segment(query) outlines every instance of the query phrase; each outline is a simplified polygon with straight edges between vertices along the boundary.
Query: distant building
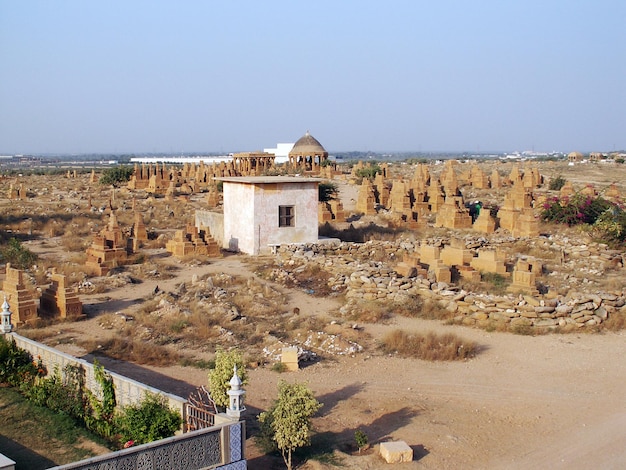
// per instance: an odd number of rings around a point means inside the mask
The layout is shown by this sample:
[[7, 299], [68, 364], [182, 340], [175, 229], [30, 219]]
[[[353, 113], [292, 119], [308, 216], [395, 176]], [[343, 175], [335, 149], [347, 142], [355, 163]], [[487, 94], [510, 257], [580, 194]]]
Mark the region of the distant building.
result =
[[295, 143], [278, 143], [276, 148], [267, 148], [263, 149], [264, 152], [274, 154], [276, 158], [274, 163], [287, 163], [289, 160], [289, 154], [293, 147]]
[[567, 156], [568, 162], [572, 163], [581, 162], [583, 161], [584, 157], [583, 153], [577, 152], [570, 152]]

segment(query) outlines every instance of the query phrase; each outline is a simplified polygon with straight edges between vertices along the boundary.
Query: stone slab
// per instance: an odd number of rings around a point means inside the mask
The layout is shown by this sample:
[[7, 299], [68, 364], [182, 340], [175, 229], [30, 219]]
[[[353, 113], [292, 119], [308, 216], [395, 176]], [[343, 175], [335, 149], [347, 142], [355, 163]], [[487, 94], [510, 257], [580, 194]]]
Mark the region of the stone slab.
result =
[[395, 463], [408, 462], [413, 460], [413, 450], [405, 441], [393, 441], [391, 442], [384, 442], [380, 444], [380, 456], [388, 463]]

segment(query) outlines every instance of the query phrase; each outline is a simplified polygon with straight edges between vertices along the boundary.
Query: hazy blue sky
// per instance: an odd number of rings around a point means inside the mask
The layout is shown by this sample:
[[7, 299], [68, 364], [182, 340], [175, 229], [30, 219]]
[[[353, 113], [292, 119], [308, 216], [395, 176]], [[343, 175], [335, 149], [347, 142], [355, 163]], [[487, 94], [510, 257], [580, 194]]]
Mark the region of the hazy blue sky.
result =
[[512, 150], [609, 151], [626, 148], [626, 0], [542, 0], [272, 1], [137, 1], [62, 1], [0, 0], [0, 153], [30, 153], [251, 151], [298, 139], [308, 130], [330, 151], [362, 150], [383, 151], [465, 151]]

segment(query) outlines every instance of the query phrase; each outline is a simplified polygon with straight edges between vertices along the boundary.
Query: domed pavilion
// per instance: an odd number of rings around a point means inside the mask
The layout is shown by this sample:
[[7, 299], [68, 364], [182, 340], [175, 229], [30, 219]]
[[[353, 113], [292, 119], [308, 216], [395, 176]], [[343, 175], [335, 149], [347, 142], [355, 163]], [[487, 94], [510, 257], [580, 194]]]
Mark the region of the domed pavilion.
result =
[[328, 161], [328, 153], [316, 138], [314, 138], [307, 129], [306, 134], [297, 141], [288, 155], [290, 168], [303, 171], [319, 172], [321, 167], [324, 166], [324, 162]]

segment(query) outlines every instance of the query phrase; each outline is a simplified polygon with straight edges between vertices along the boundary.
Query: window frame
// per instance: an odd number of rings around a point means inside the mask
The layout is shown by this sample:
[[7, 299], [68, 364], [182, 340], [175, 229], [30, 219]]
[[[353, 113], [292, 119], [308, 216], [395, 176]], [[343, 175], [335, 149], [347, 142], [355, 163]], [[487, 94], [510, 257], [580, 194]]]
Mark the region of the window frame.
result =
[[278, 205], [278, 227], [280, 228], [295, 227], [295, 205]]

